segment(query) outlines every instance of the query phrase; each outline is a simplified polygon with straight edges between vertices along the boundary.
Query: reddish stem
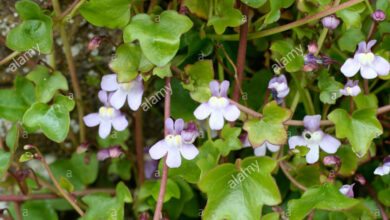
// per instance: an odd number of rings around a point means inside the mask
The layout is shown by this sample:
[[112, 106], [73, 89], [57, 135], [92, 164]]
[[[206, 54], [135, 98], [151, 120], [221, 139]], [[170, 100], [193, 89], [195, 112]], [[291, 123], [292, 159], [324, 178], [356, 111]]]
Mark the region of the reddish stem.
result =
[[366, 182], [365, 186], [369, 193], [374, 199], [379, 209], [383, 220], [388, 220], [388, 218], [386, 212], [383, 207], [377, 196], [377, 195], [374, 189], [367, 183]]
[[143, 139], [142, 120], [142, 109], [140, 108], [136, 111], [135, 118], [135, 141], [137, 157], [138, 171], [138, 177], [139, 185], [142, 185], [144, 181], [145, 178], [144, 173], [144, 162], [143, 143]]
[[[163, 206], [163, 202], [166, 188], [168, 173], [168, 167], [166, 163], [166, 155], [163, 160], [164, 160], [164, 164], [162, 173], [161, 184], [158, 198], [153, 220], [159, 220], [160, 218], [160, 214]], [[166, 90], [164, 108], [164, 132], [165, 136], [168, 135], [168, 131], [165, 126], [165, 120], [169, 118], [170, 116], [170, 100], [171, 92], [170, 90]], [[168, 76], [165, 81], [165, 88], [171, 88], [170, 83], [170, 79]]]
[[245, 61], [247, 45], [247, 41], [248, 23], [247, 19], [248, 17], [248, 6], [245, 4], [241, 4], [241, 10], [244, 17], [245, 15], [245, 22], [240, 28], [240, 35], [238, 51], [236, 66], [237, 66], [237, 76], [237, 80], [234, 87], [233, 96], [233, 100], [238, 102], [239, 100], [239, 95], [241, 87], [243, 76], [244, 69], [245, 65]]

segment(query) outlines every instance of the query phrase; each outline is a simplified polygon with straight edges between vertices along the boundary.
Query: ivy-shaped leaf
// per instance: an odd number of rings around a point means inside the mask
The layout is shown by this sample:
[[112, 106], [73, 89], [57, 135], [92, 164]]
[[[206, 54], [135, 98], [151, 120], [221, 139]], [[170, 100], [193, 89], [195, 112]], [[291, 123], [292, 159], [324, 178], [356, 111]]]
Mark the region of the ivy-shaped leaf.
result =
[[344, 22], [346, 26], [346, 29], [353, 27], [359, 28], [362, 22], [361, 21], [361, 14], [366, 8], [365, 4], [364, 3], [360, 3], [342, 10], [337, 12], [336, 15], [341, 18]]
[[367, 108], [377, 108], [378, 106], [378, 99], [376, 95], [372, 93], [365, 95], [364, 93], [360, 93], [359, 95], [353, 97], [354, 101], [355, 102], [358, 109]]
[[336, 129], [336, 136], [339, 138], [348, 138], [353, 150], [358, 157], [361, 157], [365, 155], [371, 144], [373, 139], [377, 137], [383, 133], [382, 127], [380, 123], [376, 117], [376, 109], [372, 108], [368, 108], [364, 109], [360, 109], [356, 111], [350, 117], [344, 109], [337, 109], [332, 112], [328, 115], [329, 120], [335, 123]]
[[186, 6], [190, 11], [191, 12], [202, 18], [207, 19], [208, 19], [209, 14], [210, 6], [211, 1], [203, 0], [184, 0], [184, 6]]
[[89, 22], [96, 26], [103, 27], [107, 27], [113, 29], [118, 28], [122, 28], [129, 22], [130, 18], [130, 10], [131, 0], [90, 0], [82, 5], [79, 10], [81, 15]]
[[207, 193], [208, 199], [203, 215], [204, 219], [216, 220], [225, 219], [229, 220], [238, 219], [260, 219], [261, 215], [261, 209], [263, 205], [273, 206], [281, 203], [281, 197], [275, 181], [271, 175], [272, 170], [276, 167], [276, 162], [268, 157], [250, 157], [243, 160], [240, 166], [228, 163], [218, 166], [209, 172], [199, 181], [198, 186], [203, 192]]
[[[152, 196], [156, 202], [158, 199], [160, 186], [161, 184], [161, 180], [155, 181], [157, 180], [151, 180], [146, 182], [142, 185], [138, 195], [138, 198], [142, 200], [150, 196]], [[164, 203], [174, 198], [180, 199], [180, 189], [178, 185], [174, 180], [169, 178], [167, 181], [166, 187], [166, 191], [164, 195]]]
[[253, 8], [257, 8], [261, 7], [265, 2], [266, 4], [266, 0], [242, 0], [242, 2]]
[[216, 140], [214, 144], [217, 149], [219, 149], [220, 153], [224, 156], [226, 156], [233, 150], [237, 150], [242, 149], [242, 144], [239, 138], [237, 137], [239, 136], [241, 132], [241, 128], [234, 127], [230, 127], [230, 125], [226, 124], [222, 130], [221, 133], [222, 139], [220, 139]]
[[195, 64], [185, 66], [184, 71], [189, 77], [190, 83], [182, 83], [183, 87], [190, 91], [190, 95], [192, 99], [198, 102], [206, 102], [211, 96], [211, 92], [209, 88], [209, 84], [214, 78], [214, 72], [211, 60], [204, 60], [196, 62]]
[[276, 61], [277, 64], [275, 64], [271, 67], [277, 66], [281, 68], [285, 67], [288, 72], [294, 72], [301, 71], [304, 64], [303, 51], [302, 45], [301, 45], [294, 47], [292, 43], [288, 41], [286, 41], [278, 40], [273, 42], [270, 49], [278, 54], [272, 54], [272, 58]]
[[28, 80], [21, 76], [16, 76], [14, 81], [14, 85], [15, 89], [6, 89], [0, 90], [0, 117], [13, 122], [17, 121], [22, 119], [25, 112], [35, 100], [34, 89], [34, 85]]
[[167, 77], [171, 77], [172, 75], [172, 73], [170, 67], [171, 66], [169, 62], [168, 64], [162, 67], [160, 67], [156, 66], [153, 70], [153, 75], [155, 75], [163, 79], [163, 78]]
[[[56, 211], [48, 202], [49, 201], [42, 200], [38, 201], [27, 201], [22, 204], [20, 208], [20, 210], [24, 210], [24, 213], [29, 213], [24, 218], [24, 219], [35, 220], [58, 220], [59, 218]], [[12, 216], [18, 216], [15, 212], [13, 205], [10, 209], [11, 209]]]
[[138, 73], [138, 69], [140, 64], [142, 54], [140, 49], [138, 45], [132, 44], [128, 44], [126, 43], [119, 46], [116, 51], [116, 57], [110, 62], [109, 66], [112, 70], [112, 71], [117, 73], [118, 75], [118, 81], [121, 82], [128, 82], [132, 80], [137, 77]]
[[111, 174], [117, 174], [121, 179], [126, 180], [130, 180], [131, 176], [131, 165], [130, 161], [125, 158], [121, 159], [117, 158], [114, 158], [110, 161], [112, 161], [108, 169], [108, 173]]
[[280, 16], [280, 9], [283, 8], [287, 8], [291, 6], [295, 1], [296, 0], [281, 0], [273, 1], [275, 0], [270, 0], [270, 6], [271, 10], [267, 15], [265, 19], [265, 23], [268, 24], [270, 24], [279, 20]]
[[52, 21], [50, 17], [46, 16], [37, 4], [31, 1], [25, 0], [21, 0], [23, 1], [18, 1], [15, 5], [16, 10], [20, 16], [23, 22], [9, 32], [6, 41], [6, 45], [13, 50], [22, 51], [33, 49], [43, 53], [50, 53], [52, 46]]
[[52, 140], [56, 142], [62, 142], [67, 136], [69, 130], [70, 120], [69, 112], [73, 109], [75, 104], [73, 100], [65, 96], [59, 95], [55, 97], [53, 105], [49, 105], [42, 103], [37, 102], [32, 105], [25, 113], [23, 117], [23, 123], [29, 127], [40, 127], [45, 136]]
[[246, 122], [243, 127], [248, 133], [249, 140], [252, 146], [260, 146], [266, 141], [272, 144], [277, 145], [282, 145], [286, 143], [287, 139], [287, 134], [286, 127], [283, 123], [288, 120], [289, 120], [292, 114], [290, 110], [285, 108], [279, 107], [275, 100], [265, 105], [263, 112], [263, 119], [253, 119]]
[[339, 40], [338, 41], [338, 45], [340, 49], [341, 50], [351, 52], [355, 52], [355, 51], [357, 47], [358, 43], [365, 40], [365, 37], [360, 29], [361, 28], [350, 28], [350, 29], [343, 33], [343, 34]]
[[315, 209], [335, 211], [341, 211], [349, 209], [359, 204], [359, 200], [347, 197], [340, 192], [333, 184], [329, 182], [323, 185], [310, 188], [306, 190], [300, 199], [290, 200], [288, 204], [288, 210], [290, 214], [290, 220], [298, 220], [302, 219], [309, 214], [311, 210]]
[[68, 90], [68, 86], [66, 78], [58, 71], [56, 71], [53, 73], [49, 72], [51, 71], [46, 67], [41, 65], [38, 65], [35, 70], [29, 73], [26, 77], [26, 78], [35, 83], [36, 87], [35, 91], [36, 97], [39, 102], [46, 103], [50, 101], [55, 94], [57, 90], [61, 89], [62, 90]]
[[357, 170], [358, 166], [359, 159], [356, 156], [349, 145], [345, 146], [342, 146], [337, 150], [336, 155], [339, 156], [339, 157], [341, 161], [341, 167], [339, 173], [340, 175], [347, 176], [351, 176], [356, 173], [354, 172]]
[[131, 42], [135, 40], [139, 41], [143, 53], [150, 62], [161, 67], [166, 65], [176, 54], [179, 48], [180, 40], [180, 36], [191, 28], [193, 24], [191, 20], [186, 16], [179, 14], [176, 11], [168, 10], [153, 18], [146, 14], [139, 14], [133, 17], [129, 25], [124, 30], [124, 42]]
[[0, 177], [3, 177], [4, 173], [5, 174], [9, 167], [9, 163], [11, 158], [11, 154], [9, 152], [3, 151], [5, 150], [0, 149]]
[[245, 22], [246, 22], [246, 18], [243, 17], [240, 10], [234, 8], [234, 0], [217, 0], [216, 3], [215, 10], [216, 14], [211, 17], [208, 21], [207, 25], [209, 26], [213, 25], [216, 33], [219, 34], [223, 34], [225, 31], [226, 27], [235, 27], [239, 26]]
[[339, 90], [344, 88], [343, 84], [340, 83], [333, 78], [335, 77], [329, 77], [327, 73], [323, 72], [318, 79], [318, 86], [321, 90], [320, 97], [321, 102], [325, 103], [326, 104], [335, 104], [337, 99], [342, 96], [342, 95]]

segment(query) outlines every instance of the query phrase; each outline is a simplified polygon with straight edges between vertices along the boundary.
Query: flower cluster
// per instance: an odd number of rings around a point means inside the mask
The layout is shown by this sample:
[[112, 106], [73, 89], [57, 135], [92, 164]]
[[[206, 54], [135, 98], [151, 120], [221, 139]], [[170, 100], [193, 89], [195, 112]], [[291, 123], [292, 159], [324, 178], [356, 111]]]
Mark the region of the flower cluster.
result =
[[381, 176], [386, 175], [390, 173], [390, 156], [387, 156], [384, 160], [384, 161], [383, 165], [376, 168], [374, 172], [374, 174], [379, 175]]
[[129, 82], [125, 83], [117, 83], [117, 74], [111, 74], [103, 76], [101, 84], [102, 90], [98, 94], [99, 99], [105, 106], [100, 107], [98, 113], [91, 113], [84, 117], [84, 121], [87, 127], [93, 127], [99, 125], [99, 135], [101, 138], [105, 138], [110, 134], [112, 126], [116, 131], [122, 131], [128, 126], [128, 122], [125, 115], [120, 111], [120, 108], [123, 107], [127, 99], [129, 107], [134, 111], [138, 109], [142, 101], [142, 97], [144, 89], [142, 76], [138, 75], [135, 79]]

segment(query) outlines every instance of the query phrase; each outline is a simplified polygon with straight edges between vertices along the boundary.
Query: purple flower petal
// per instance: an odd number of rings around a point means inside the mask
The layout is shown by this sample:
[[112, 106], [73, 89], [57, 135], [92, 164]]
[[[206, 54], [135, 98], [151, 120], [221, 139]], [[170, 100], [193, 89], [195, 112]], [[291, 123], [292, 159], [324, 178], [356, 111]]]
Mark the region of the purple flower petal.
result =
[[110, 157], [109, 149], [108, 148], [104, 148], [104, 149], [99, 150], [97, 154], [97, 157], [99, 161], [102, 161]]
[[126, 100], [127, 94], [123, 90], [119, 89], [118, 90], [114, 92], [114, 93], [110, 99], [110, 104], [116, 109], [120, 109], [124, 104]]
[[113, 146], [115, 147], [110, 147], [109, 150], [109, 154], [111, 158], [118, 158], [123, 152], [121, 147], [119, 146]]
[[104, 139], [110, 134], [111, 130], [111, 121], [103, 120], [102, 120], [99, 127], [99, 136]]
[[230, 82], [226, 80], [224, 80], [221, 84], [220, 86], [219, 97], [227, 97], [227, 93], [230, 85]]
[[209, 85], [212, 95], [213, 96], [219, 96], [219, 84], [217, 80], [214, 80], [210, 82]]
[[165, 128], [168, 132], [170, 134], [174, 134], [174, 122], [172, 118], [167, 118], [165, 122]]
[[347, 184], [342, 186], [339, 190], [341, 193], [351, 198], [354, 198], [353, 186], [356, 184], [354, 183], [350, 185]]
[[310, 149], [308, 153], [306, 155], [306, 159], [307, 163], [312, 164], [318, 161], [319, 157], [319, 145], [311, 145], [307, 147], [311, 148]]
[[285, 98], [289, 93], [290, 89], [287, 87], [285, 90], [278, 92], [277, 97], [280, 98]]
[[375, 175], [379, 175], [382, 176], [386, 175], [390, 173], [390, 167], [388, 166], [380, 166], [376, 168], [374, 172]]
[[183, 119], [180, 118], [176, 120], [175, 123], [174, 129], [175, 133], [176, 134], [180, 134], [184, 128], [184, 123]]
[[219, 111], [217, 110], [212, 112], [210, 117], [209, 120], [209, 125], [212, 130], [221, 130], [223, 127], [224, 123], [224, 119], [222, 111]]
[[120, 115], [116, 117], [112, 120], [112, 124], [115, 130], [119, 131], [123, 131], [128, 126], [128, 122], [125, 115], [124, 115], [120, 113], [119, 113]]
[[101, 119], [99, 113], [92, 113], [90, 114], [89, 114], [83, 117], [83, 119], [87, 127], [93, 127], [98, 125], [99, 123], [100, 125]]
[[129, 91], [127, 99], [128, 99], [128, 104], [130, 108], [134, 111], [135, 111], [138, 109], [142, 102], [142, 98], [144, 90], [142, 83], [140, 84], [136, 83], [139, 85], [134, 85], [130, 91]]
[[179, 149], [171, 149], [168, 151], [166, 163], [168, 167], [173, 168], [175, 168], [180, 167], [181, 163], [181, 157]]
[[119, 87], [119, 85], [117, 81], [117, 74], [110, 74], [102, 77], [101, 86], [103, 90], [108, 91], [114, 91], [118, 89]]
[[296, 146], [307, 146], [306, 140], [301, 136], [293, 136], [288, 139], [289, 148], [291, 149], [295, 149]]
[[185, 159], [190, 160], [194, 159], [198, 154], [199, 152], [197, 148], [192, 144], [184, 144], [182, 145], [180, 150], [182, 155]]
[[382, 57], [378, 56], [375, 56], [375, 58], [372, 64], [373, 69], [377, 72], [378, 75], [380, 75], [384, 76], [389, 74], [390, 69], [390, 65], [388, 61]]
[[270, 150], [272, 152], [274, 152], [279, 151], [280, 147], [279, 145], [274, 145], [268, 142], [266, 142], [266, 145], [269, 151]]
[[363, 53], [367, 52], [367, 43], [364, 41], [363, 41], [359, 43], [358, 46], [358, 51], [357, 49], [356, 53]]
[[254, 155], [257, 156], [264, 156], [266, 153], [266, 145], [264, 142], [264, 144], [258, 147], [254, 148]]
[[372, 40], [367, 43], [366, 52], [371, 52], [371, 50], [372, 46], [376, 44], [376, 40]]
[[348, 58], [344, 64], [342, 66], [340, 70], [346, 77], [351, 77], [353, 76], [359, 71], [360, 67], [360, 63], [356, 60], [352, 58]]
[[152, 159], [156, 160], [160, 159], [166, 155], [168, 151], [168, 146], [164, 139], [159, 141], [150, 148], [149, 153]]
[[305, 128], [310, 131], [315, 131], [320, 129], [320, 127], [321, 115], [309, 115], [305, 116], [303, 121], [304, 125]]
[[324, 134], [322, 139], [319, 144], [321, 148], [321, 149], [330, 154], [332, 154], [336, 153], [338, 149], [341, 144], [339, 140], [335, 138], [328, 134]]
[[230, 104], [223, 109], [222, 108], [223, 114], [223, 115], [227, 121], [233, 122], [234, 121], [238, 119], [240, 115], [240, 111], [235, 105], [231, 104]]
[[203, 120], [205, 119], [211, 114], [212, 110], [209, 105], [208, 102], [204, 102], [206, 103], [203, 103], [199, 106], [198, 106], [194, 112], [194, 116], [199, 120]]
[[376, 72], [372, 67], [368, 66], [362, 66], [361, 69], [361, 76], [366, 79], [373, 79], [377, 77], [377, 73]]
[[108, 94], [107, 91], [101, 90], [100, 90], [98, 94], [98, 97], [101, 102], [106, 106], [109, 106], [108, 98]]
[[387, 156], [384, 160], [383, 166], [389, 166], [390, 168], [390, 156]]

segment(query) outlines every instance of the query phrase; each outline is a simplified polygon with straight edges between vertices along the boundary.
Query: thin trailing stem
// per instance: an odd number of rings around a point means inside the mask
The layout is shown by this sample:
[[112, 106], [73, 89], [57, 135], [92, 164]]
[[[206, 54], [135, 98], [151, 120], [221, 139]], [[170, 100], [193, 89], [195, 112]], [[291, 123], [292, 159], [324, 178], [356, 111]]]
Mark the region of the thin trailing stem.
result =
[[287, 178], [296, 186], [300, 189], [304, 191], [308, 190], [307, 189], [307, 188], [294, 179], [289, 173], [286, 167], [285, 166], [286, 161], [282, 160], [283, 150], [284, 146], [282, 144], [280, 151], [279, 157], [278, 159], [280, 162], [280, 167]]
[[3, 59], [1, 60], [0, 61], [0, 66], [4, 65], [4, 64], [9, 62], [11, 60], [17, 56], [22, 52], [20, 51], [15, 51]]
[[68, 193], [64, 191], [54, 176], [50, 168], [46, 162], [43, 156], [39, 150], [36, 146], [31, 145], [29, 145], [33, 147], [38, 155], [39, 159], [43, 164], [55, 186], [60, 193], [61, 196], [70, 203], [70, 204], [83, 218], [85, 215], [85, 213], [81, 209], [69, 195]]
[[61, 23], [69, 21], [76, 13], [79, 8], [87, 1], [85, 0], [74, 0], [76, 1], [58, 17], [61, 21]]
[[239, 96], [240, 92], [242, 89], [241, 87], [243, 76], [245, 65], [245, 61], [247, 45], [247, 41], [248, 23], [247, 19], [248, 15], [248, 6], [245, 4], [241, 4], [241, 9], [242, 13], [245, 18], [245, 23], [241, 25], [240, 30], [240, 35], [238, 51], [237, 58], [236, 67], [237, 65], [237, 71], [235, 76], [236, 80], [234, 85], [233, 96], [232, 95], [233, 100], [238, 101], [239, 101]]
[[[84, 109], [82, 100], [82, 96], [79, 84], [77, 77], [76, 69], [67, 35], [64, 25], [64, 24], [60, 23], [59, 25], [60, 33], [64, 49], [66, 60], [68, 65], [72, 83], [73, 90], [74, 90], [77, 108], [78, 114], [78, 120], [80, 128], [80, 142], [82, 143], [86, 141], [86, 138], [85, 127], [83, 119], [84, 113]], [[61, 9], [58, 0], [52, 0], [53, 6], [55, 10], [57, 15], [61, 14]], [[78, 3], [80, 4], [83, 0], [82, 1]]]
[[[250, 33], [248, 35], [248, 40], [259, 38], [272, 35], [275, 34], [298, 27], [316, 20], [327, 16], [335, 13], [339, 11], [347, 8], [357, 4], [363, 1], [364, 0], [351, 0], [346, 2], [335, 7], [330, 8], [320, 12], [311, 16], [306, 17], [297, 21], [284, 25], [266, 30], [258, 32]], [[214, 34], [210, 35], [207, 35], [209, 38], [217, 40], [235, 41], [239, 40], [239, 35], [237, 34], [225, 35], [219, 35]]]
[[[168, 173], [168, 167], [166, 163], [166, 160], [167, 156], [165, 156], [163, 160], [164, 160], [163, 167], [161, 182], [159, 194], [156, 207], [154, 214], [153, 220], [159, 220], [160, 218], [161, 211], [163, 206], [164, 197], [166, 188]], [[171, 92], [170, 90], [166, 90], [164, 108], [164, 123], [170, 116], [170, 108]], [[168, 76], [165, 80], [165, 88], [171, 88], [170, 83], [170, 79]], [[166, 137], [168, 135], [168, 131], [165, 125], [164, 128], [164, 133]]]
[[144, 181], [145, 177], [144, 172], [144, 165], [143, 142], [142, 144], [143, 140], [142, 119], [142, 109], [140, 108], [136, 111], [135, 116], [135, 141], [137, 158], [138, 172], [138, 181], [139, 185], [142, 185]]

